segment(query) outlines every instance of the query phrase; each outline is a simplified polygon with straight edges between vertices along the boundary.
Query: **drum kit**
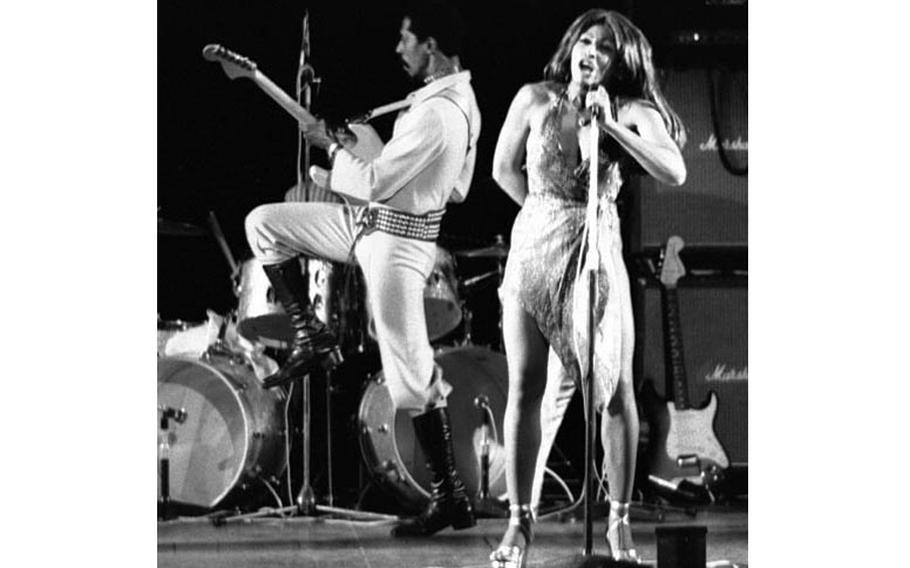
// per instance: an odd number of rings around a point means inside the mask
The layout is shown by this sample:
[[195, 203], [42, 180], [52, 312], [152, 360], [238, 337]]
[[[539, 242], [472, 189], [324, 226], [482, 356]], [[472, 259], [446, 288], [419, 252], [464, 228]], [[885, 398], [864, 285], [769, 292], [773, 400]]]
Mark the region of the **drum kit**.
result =
[[[181, 504], [202, 513], [218, 510], [257, 508], [269, 493], [280, 502], [276, 488], [285, 472], [290, 485], [287, 433], [295, 431], [288, 423], [289, 390], [262, 388], [263, 379], [275, 372], [292, 335], [290, 321], [275, 297], [258, 259], [235, 262], [212, 215], [210, 232], [218, 240], [232, 270], [231, 282], [237, 299], [237, 309], [225, 316], [209, 311], [205, 322], [158, 319], [159, 517], [168, 518], [168, 504]], [[507, 391], [507, 362], [497, 346], [476, 346], [471, 339], [472, 314], [465, 300], [486, 284], [499, 283], [508, 249], [500, 237], [490, 246], [454, 252], [438, 247], [436, 264], [425, 285], [424, 296], [428, 334], [445, 377], [455, 387], [448, 398], [458, 470], [469, 491], [478, 498], [499, 497], [505, 494], [504, 453], [501, 438]], [[361, 376], [356, 421], [362, 461], [372, 481], [387, 489], [405, 509], [416, 509], [429, 497], [430, 481], [407, 413], [395, 411], [381, 370]], [[316, 315], [336, 333], [344, 355], [371, 349], [375, 336], [361, 277], [357, 268], [314, 259], [300, 258]], [[474, 277], [458, 278], [455, 258], [495, 260], [496, 268]], [[159, 219], [159, 236], [196, 237], [210, 234], [198, 226]], [[304, 486], [309, 485], [308, 416], [304, 425]]]

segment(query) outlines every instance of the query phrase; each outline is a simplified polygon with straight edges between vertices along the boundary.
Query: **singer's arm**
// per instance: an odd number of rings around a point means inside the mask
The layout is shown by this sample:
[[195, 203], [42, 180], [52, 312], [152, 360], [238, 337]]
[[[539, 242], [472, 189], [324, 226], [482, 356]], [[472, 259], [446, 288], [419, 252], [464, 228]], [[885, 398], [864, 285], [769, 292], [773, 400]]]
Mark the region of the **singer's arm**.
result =
[[529, 84], [523, 86], [516, 95], [511, 104], [498, 138], [494, 153], [492, 177], [508, 196], [512, 198], [517, 204], [522, 205], [528, 193], [527, 179], [521, 168], [524, 162], [527, 139], [529, 132], [529, 116], [539, 95], [537, 86]]
[[679, 186], [685, 182], [687, 171], [681, 152], [670, 136], [658, 111], [652, 107], [639, 101], [633, 101], [619, 108], [617, 120], [612, 120], [608, 112], [600, 114], [600, 127], [619, 142], [622, 147], [643, 167], [646, 172], [662, 183], [673, 186]]

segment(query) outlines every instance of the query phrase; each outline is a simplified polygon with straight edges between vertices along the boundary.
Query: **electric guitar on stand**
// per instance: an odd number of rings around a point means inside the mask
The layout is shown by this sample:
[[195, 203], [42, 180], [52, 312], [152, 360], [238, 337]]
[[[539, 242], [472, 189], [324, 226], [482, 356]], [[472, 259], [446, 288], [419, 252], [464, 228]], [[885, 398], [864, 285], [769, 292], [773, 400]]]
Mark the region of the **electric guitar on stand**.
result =
[[709, 393], [708, 401], [699, 408], [692, 407], [688, 397], [688, 387], [684, 360], [677, 282], [686, 272], [679, 255], [684, 245], [682, 238], [673, 236], [668, 239], [660, 269], [661, 295], [662, 302], [667, 400], [661, 400], [650, 381], [644, 384], [643, 401], [651, 423], [651, 443], [648, 479], [659, 487], [682, 492], [684, 487], [700, 486], [703, 490], [696, 492], [712, 499], [710, 487], [730, 464], [724, 449], [715, 434], [713, 425], [718, 405], [717, 396], [713, 391]]
[[[232, 80], [241, 77], [249, 78], [288, 113], [297, 120], [301, 127], [315, 125], [319, 120], [289, 96], [263, 73], [258, 70], [256, 63], [247, 58], [216, 44], [209, 44], [204, 47], [203, 56], [206, 60], [220, 63], [227, 76]], [[367, 124], [348, 122], [339, 135], [339, 140], [346, 149], [365, 161], [371, 161], [377, 157], [382, 150], [383, 144], [375, 130]]]

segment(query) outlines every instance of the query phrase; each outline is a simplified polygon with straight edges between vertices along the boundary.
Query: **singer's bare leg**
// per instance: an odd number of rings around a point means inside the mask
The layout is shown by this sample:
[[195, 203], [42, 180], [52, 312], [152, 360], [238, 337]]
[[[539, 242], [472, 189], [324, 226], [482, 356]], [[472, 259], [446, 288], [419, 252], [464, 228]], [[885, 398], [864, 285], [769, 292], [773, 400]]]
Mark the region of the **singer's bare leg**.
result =
[[605, 455], [604, 461], [610, 492], [611, 499], [627, 503], [631, 500], [635, 473], [639, 432], [639, 419], [631, 380], [621, 380], [609, 404], [603, 421], [601, 434]]
[[[636, 555], [627, 516], [633, 488], [636, 467], [639, 432], [639, 423], [632, 376], [632, 353], [634, 345], [634, 330], [630, 302], [627, 302], [622, 311], [622, 342], [619, 381], [603, 415], [601, 435], [604, 451], [604, 465], [608, 481], [611, 505], [607, 523], [607, 538], [613, 558], [625, 560], [636, 560]], [[619, 285], [628, 284], [626, 278], [618, 280]]]
[[[505, 346], [509, 372], [509, 383], [508, 400], [504, 417], [507, 493], [511, 506], [531, 504], [535, 466], [540, 448], [541, 436], [540, 413], [542, 400], [546, 384], [548, 346], [535, 321], [516, 300], [505, 300], [503, 307], [503, 325]], [[525, 547], [526, 543], [519, 527], [509, 526], [501, 541], [501, 545]]]

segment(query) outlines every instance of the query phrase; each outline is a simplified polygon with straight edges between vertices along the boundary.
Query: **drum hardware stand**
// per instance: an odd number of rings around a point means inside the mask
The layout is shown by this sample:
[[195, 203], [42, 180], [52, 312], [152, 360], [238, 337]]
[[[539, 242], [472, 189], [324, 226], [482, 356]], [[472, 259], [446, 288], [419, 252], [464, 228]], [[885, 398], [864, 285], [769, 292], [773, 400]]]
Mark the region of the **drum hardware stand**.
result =
[[480, 465], [481, 469], [480, 484], [477, 498], [474, 504], [475, 514], [487, 517], [498, 518], [506, 518], [507, 510], [507, 505], [490, 496], [489, 490], [490, 442], [490, 431], [492, 427], [492, 411], [489, 405], [489, 398], [485, 395], [481, 395], [474, 398], [474, 406], [480, 410], [482, 429]]
[[160, 414], [159, 427], [161, 432], [159, 442], [159, 466], [161, 490], [161, 496], [158, 503], [158, 519], [167, 520], [171, 518], [171, 501], [169, 493], [169, 487], [170, 483], [169, 476], [170, 444], [170, 420], [174, 420], [179, 424], [185, 421], [187, 414], [183, 408], [178, 409], [159, 405], [157, 410]]
[[468, 346], [473, 344], [472, 335], [472, 321], [473, 315], [471, 310], [467, 306], [466, 301], [461, 301], [462, 317], [464, 324], [464, 336], [460, 344], [462, 346]]
[[209, 211], [208, 221], [211, 231], [227, 261], [231, 270], [231, 277], [232, 289], [236, 289], [234, 279], [239, 277], [240, 272], [240, 268], [233, 256], [218, 222], [214, 211]]
[[[314, 516], [318, 513], [324, 513], [344, 516], [351, 520], [376, 521], [395, 521], [399, 520], [398, 516], [385, 514], [334, 507], [330, 489], [329, 506], [316, 504], [316, 497], [310, 481], [310, 425], [311, 421], [310, 390], [310, 373], [295, 379], [300, 381], [302, 394], [301, 422], [303, 442], [302, 454], [303, 462], [303, 478], [301, 487], [296, 498], [295, 504], [278, 508], [264, 508], [252, 513], [229, 516], [224, 514], [218, 514], [211, 516], [212, 523], [216, 526], [221, 526], [230, 521], [250, 519], [274, 515], [285, 517], [289, 515]], [[330, 377], [337, 363], [337, 359], [330, 355], [323, 367], [327, 375], [327, 386], [331, 384]]]

